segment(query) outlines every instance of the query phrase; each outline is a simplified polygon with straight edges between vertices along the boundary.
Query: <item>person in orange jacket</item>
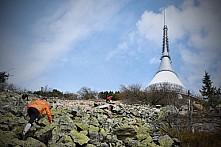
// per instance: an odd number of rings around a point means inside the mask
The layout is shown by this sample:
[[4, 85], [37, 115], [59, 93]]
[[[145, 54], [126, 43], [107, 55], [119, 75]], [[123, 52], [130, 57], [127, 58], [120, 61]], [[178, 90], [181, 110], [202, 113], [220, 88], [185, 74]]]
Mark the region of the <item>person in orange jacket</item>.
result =
[[42, 114], [45, 110], [47, 115], [47, 116], [50, 123], [52, 122], [52, 118], [50, 110], [50, 107], [48, 103], [47, 103], [45, 98], [41, 99], [35, 100], [28, 104], [27, 107], [27, 111], [30, 118], [29, 122], [28, 123], [25, 127], [22, 134], [23, 138], [24, 138], [25, 135], [28, 131], [33, 125], [34, 122], [38, 120], [38, 119]]

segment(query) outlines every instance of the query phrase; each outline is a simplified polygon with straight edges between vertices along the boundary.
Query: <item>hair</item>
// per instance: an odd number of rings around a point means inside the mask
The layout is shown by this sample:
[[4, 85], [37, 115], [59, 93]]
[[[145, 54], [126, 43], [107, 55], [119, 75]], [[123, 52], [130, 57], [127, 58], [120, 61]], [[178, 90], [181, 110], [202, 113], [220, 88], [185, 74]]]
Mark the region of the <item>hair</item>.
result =
[[23, 101], [24, 99], [28, 100], [28, 95], [27, 94], [23, 94], [22, 97]]

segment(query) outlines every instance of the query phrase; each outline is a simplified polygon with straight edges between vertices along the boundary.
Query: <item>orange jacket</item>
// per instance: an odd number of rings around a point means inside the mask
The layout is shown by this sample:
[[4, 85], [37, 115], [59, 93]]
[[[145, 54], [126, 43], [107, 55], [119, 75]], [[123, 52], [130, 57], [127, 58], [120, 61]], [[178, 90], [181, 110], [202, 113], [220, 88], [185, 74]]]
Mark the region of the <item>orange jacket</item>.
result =
[[50, 121], [51, 123], [52, 119], [52, 118], [49, 105], [48, 104], [45, 100], [35, 100], [33, 101], [27, 105], [27, 109], [31, 107], [33, 107], [37, 109], [38, 109], [39, 113], [42, 114], [45, 109], [49, 122]]

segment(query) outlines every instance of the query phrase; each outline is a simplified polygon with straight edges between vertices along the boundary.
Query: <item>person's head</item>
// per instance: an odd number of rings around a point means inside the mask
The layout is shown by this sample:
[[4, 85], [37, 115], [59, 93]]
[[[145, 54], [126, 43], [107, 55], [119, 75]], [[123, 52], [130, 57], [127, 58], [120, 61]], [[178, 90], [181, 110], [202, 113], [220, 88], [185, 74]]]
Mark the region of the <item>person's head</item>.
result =
[[22, 97], [23, 100], [26, 100], [24, 99], [28, 100], [28, 95], [27, 94], [23, 94]]

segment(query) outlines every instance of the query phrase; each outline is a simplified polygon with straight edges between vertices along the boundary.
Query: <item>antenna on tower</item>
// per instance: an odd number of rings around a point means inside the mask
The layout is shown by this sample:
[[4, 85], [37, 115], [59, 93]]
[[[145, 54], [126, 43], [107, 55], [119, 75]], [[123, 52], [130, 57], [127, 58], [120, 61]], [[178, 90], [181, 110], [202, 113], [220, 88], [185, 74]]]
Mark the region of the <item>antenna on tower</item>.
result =
[[166, 9], [164, 9], [164, 26], [166, 23]]

